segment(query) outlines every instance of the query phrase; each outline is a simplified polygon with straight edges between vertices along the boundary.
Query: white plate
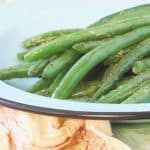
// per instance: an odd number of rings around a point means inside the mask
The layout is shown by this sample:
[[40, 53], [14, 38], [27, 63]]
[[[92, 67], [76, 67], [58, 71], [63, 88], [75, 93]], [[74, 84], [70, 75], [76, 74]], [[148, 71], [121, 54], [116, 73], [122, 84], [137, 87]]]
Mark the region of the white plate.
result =
[[[88, 25], [98, 19], [104, 16], [112, 13], [119, 10], [145, 3], [149, 3], [149, 0], [126, 0], [125, 2], [121, 1], [112, 0], [107, 1], [93, 0], [64, 0], [60, 1], [58, 0], [52, 1], [44, 0], [46, 1], [39, 0], [35, 0], [31, 1], [27, 0], [18, 0], [5, 4], [4, 6], [0, 6], [0, 69], [8, 66], [13, 65], [18, 63], [16, 59], [16, 53], [23, 50], [21, 45], [22, 41], [28, 37], [47, 31], [56, 29], [65, 28], [72, 28], [83, 27]], [[70, 101], [64, 100], [56, 100], [28, 93], [23, 91], [25, 89], [29, 87], [36, 79], [16, 79], [7, 82], [7, 84], [1, 81], [0, 82], [0, 102], [5, 105], [16, 108], [34, 112], [55, 115], [77, 117], [97, 118], [106, 119], [131, 119], [150, 118], [150, 104], [100, 104], [77, 102]], [[21, 87], [23, 90], [20, 90]]]

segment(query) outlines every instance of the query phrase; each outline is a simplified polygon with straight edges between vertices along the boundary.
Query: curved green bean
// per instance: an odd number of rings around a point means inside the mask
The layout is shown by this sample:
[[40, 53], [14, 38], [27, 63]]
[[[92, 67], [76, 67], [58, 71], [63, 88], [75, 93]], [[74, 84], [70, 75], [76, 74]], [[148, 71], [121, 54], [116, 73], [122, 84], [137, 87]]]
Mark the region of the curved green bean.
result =
[[146, 58], [142, 60], [136, 61], [133, 66], [132, 71], [133, 73], [138, 74], [149, 69], [150, 71], [150, 57], [149, 57], [147, 58]]
[[148, 71], [141, 73], [141, 74], [134, 77], [124, 84], [119, 86], [119, 87], [111, 91], [107, 94], [101, 97], [100, 99], [96, 100], [96, 102], [101, 103], [119, 103], [121, 102], [134, 93], [139, 87], [143, 87], [143, 85], [148, 84], [146, 83], [150, 81], [150, 71]]
[[45, 96], [50, 97], [61, 81], [64, 76], [68, 70], [69, 69], [65, 69], [64, 71], [58, 74], [49, 87], [50, 88], [46, 88], [41, 90], [37, 92], [37, 94]]
[[150, 38], [147, 39], [143, 41], [138, 45], [134, 48], [129, 51], [119, 62], [114, 65], [114, 64], [108, 68], [104, 74], [102, 81], [101, 83], [100, 81], [99, 87], [95, 94], [93, 95], [93, 99], [98, 99], [96, 98], [100, 97], [107, 92], [109, 92], [122, 77], [123, 75], [131, 69], [135, 61], [139, 60], [140, 59], [149, 54], [150, 54]]
[[57, 30], [44, 33], [38, 35], [30, 38], [26, 40], [23, 42], [23, 46], [28, 49], [29, 48], [30, 48], [46, 43], [51, 41], [55, 39], [64, 35], [79, 31], [81, 29], [64, 29], [62, 30]]
[[149, 103], [150, 101], [150, 83], [149, 83], [144, 86], [135, 91], [134, 93], [125, 100], [121, 103], [123, 104], [127, 104], [136, 103]]
[[81, 31], [66, 35], [50, 42], [35, 49], [25, 55], [25, 60], [30, 62], [39, 59], [41, 59], [54, 54], [60, 52], [64, 51], [65, 49], [70, 47], [74, 44], [78, 42], [93, 40], [100, 39], [108, 37], [113, 37], [111, 36], [122, 34], [138, 27], [144, 26], [150, 24], [150, 16], [143, 16], [142, 18], [138, 18], [127, 21], [122, 22], [114, 24], [105, 24], [102, 26], [95, 27], [82, 30]]
[[102, 42], [106, 40], [98, 40], [96, 41], [86, 41], [78, 43], [72, 46], [74, 47], [71, 47], [79, 53], [84, 54], [88, 52], [102, 43], [104, 43]]
[[32, 75], [36, 76], [37, 74], [37, 76], [41, 74], [43, 71], [45, 67], [49, 62], [51, 60], [47, 59], [43, 59], [45, 60], [40, 60], [36, 62], [29, 68], [28, 73], [29, 76], [34, 76]]
[[133, 7], [123, 10], [120, 11], [107, 16], [102, 18], [89, 26], [88, 27], [88, 28], [91, 27], [102, 25], [106, 23], [110, 23], [117, 22], [124, 20], [133, 19], [136, 17], [142, 16], [146, 14], [149, 14], [150, 13], [149, 9], [150, 11], [150, 4], [142, 4], [144, 5], [139, 5], [135, 7]]
[[28, 72], [29, 68], [34, 64], [25, 64], [21, 65], [18, 65], [10, 67], [5, 69], [1, 69], [0, 72], [0, 80], [8, 80], [14, 78], [22, 78], [29, 77]]
[[119, 36], [115, 38], [105, 42], [80, 58], [76, 63], [65, 76], [58, 87], [53, 94], [52, 97], [54, 97], [62, 99], [68, 98], [72, 93], [74, 89], [82, 78], [95, 66], [100, 63], [107, 59], [109, 56], [114, 55], [120, 50], [120, 49], [125, 48], [140, 41], [146, 39], [144, 38], [150, 37], [150, 26], [144, 26], [146, 27], [139, 28], [132, 31], [121, 36]]
[[43, 77], [46, 78], [52, 78], [59, 74], [64, 69], [69, 66], [74, 64], [76, 62], [80, 55], [75, 51], [73, 50], [67, 50], [67, 51], [63, 53], [63, 54], [53, 61], [48, 64], [45, 68], [42, 74]]

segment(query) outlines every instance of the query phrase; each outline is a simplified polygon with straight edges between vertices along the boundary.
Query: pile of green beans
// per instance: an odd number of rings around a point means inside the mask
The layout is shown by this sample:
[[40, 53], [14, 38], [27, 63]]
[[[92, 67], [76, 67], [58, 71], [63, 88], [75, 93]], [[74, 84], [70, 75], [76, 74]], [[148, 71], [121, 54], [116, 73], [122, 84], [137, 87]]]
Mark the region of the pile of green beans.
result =
[[17, 53], [17, 58], [21, 63], [21, 64], [0, 70], [0, 80], [9, 80], [13, 78], [39, 77], [40, 79], [27, 90], [29, 92], [44, 96], [61, 99], [71, 99], [88, 102], [107, 103], [146, 103], [150, 102], [150, 26], [150, 3], [142, 5], [120, 11], [105, 17], [90, 25], [84, 28], [76, 29], [65, 29], [46, 32], [27, 39], [23, 43], [25, 51]]

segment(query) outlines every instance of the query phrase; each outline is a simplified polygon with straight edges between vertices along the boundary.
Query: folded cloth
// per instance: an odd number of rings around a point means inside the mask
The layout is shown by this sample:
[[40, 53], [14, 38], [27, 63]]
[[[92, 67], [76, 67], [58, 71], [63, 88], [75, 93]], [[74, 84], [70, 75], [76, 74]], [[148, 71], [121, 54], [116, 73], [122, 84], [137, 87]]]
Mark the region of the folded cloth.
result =
[[[120, 141], [112, 137], [112, 133], [110, 123], [109, 121], [93, 120], [74, 119], [66, 118], [61, 118], [42, 115], [30, 113], [12, 109], [0, 105], [0, 122], [1, 126], [0, 130], [1, 136], [6, 144], [4, 145], [7, 147], [2, 150], [105, 150], [119, 150], [120, 146], [122, 150], [129, 150], [130, 148], [126, 145]], [[0, 150], [3, 145], [4, 143], [0, 142]]]

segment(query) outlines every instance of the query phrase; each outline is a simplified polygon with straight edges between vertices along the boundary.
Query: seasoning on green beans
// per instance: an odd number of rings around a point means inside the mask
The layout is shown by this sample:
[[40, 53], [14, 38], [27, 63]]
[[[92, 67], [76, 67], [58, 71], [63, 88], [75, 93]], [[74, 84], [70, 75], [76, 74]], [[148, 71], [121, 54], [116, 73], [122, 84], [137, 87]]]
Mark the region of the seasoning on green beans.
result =
[[88, 52], [102, 43], [104, 43], [102, 42], [106, 40], [98, 40], [96, 41], [86, 41], [78, 43], [74, 45], [73, 46], [72, 48], [77, 51], [78, 51], [78, 53], [84, 54]]
[[23, 46], [28, 49], [31, 48], [32, 48], [39, 45], [49, 42], [57, 38], [67, 34], [75, 32], [81, 30], [79, 29], [63, 29], [61, 30], [57, 30], [44, 33], [38, 35], [30, 38], [24, 41]]
[[37, 76], [42, 73], [45, 67], [49, 62], [51, 60], [47, 59], [43, 59], [45, 60], [40, 60], [36, 62], [29, 68], [28, 73], [29, 76], [37, 75]]
[[52, 97], [63, 99], [68, 98], [72, 93], [75, 88], [79, 82], [92, 68], [98, 64], [102, 63], [105, 60], [110, 56], [116, 54], [120, 49], [125, 48], [131, 45], [141, 41], [150, 36], [150, 26], [144, 26], [146, 27], [139, 28], [132, 31], [121, 36], [119, 36], [115, 38], [105, 42], [80, 58], [75, 64], [69, 71], [65, 76], [58, 87], [53, 94]]
[[124, 84], [119, 86], [119, 87], [111, 91], [107, 94], [101, 97], [100, 99], [96, 100], [96, 102], [101, 103], [120, 103], [126, 99], [128, 97], [134, 93], [138, 88], [138, 87], [142, 87], [144, 85], [148, 82], [150, 81], [150, 71], [145, 71], [147, 72], [144, 72], [134, 77]]
[[38, 59], [41, 59], [54, 54], [57, 53], [64, 51], [68, 48], [69, 48], [74, 44], [79, 42], [92, 40], [101, 39], [108, 37], [113, 37], [111, 36], [122, 34], [132, 30], [139, 27], [145, 26], [150, 24], [150, 16], [143, 16], [140, 18], [134, 19], [127, 21], [122, 22], [113, 24], [105, 24], [102, 26], [93, 27], [93, 28], [84, 29], [80, 31], [70, 34], [64, 36], [56, 39], [33, 50], [28, 52], [25, 56], [25, 60], [29, 62], [34, 61]]
[[150, 101], [150, 83], [147, 84], [137, 90], [130, 96], [125, 100], [121, 103], [125, 104], [138, 103], [149, 103]]
[[106, 23], [111, 23], [118, 22], [126, 20], [133, 19], [137, 17], [144, 16], [142, 15], [149, 14], [150, 12], [149, 13], [150, 8], [150, 4], [142, 4], [144, 5], [139, 5], [135, 7], [130, 8], [123, 10], [120, 11], [107, 16], [102, 18], [94, 23], [92, 23], [92, 24], [88, 26], [88, 28], [96, 26], [98, 26], [102, 25]]
[[40, 77], [40, 79], [28, 89], [28, 92], [50, 97], [62, 99], [71, 99], [77, 101], [89, 102], [106, 103], [144, 103], [149, 102], [150, 84], [150, 7], [150, 3], [126, 9], [109, 15], [82, 29], [65, 29], [52, 31], [43, 33], [27, 39], [23, 43], [23, 45], [26, 50], [17, 54], [17, 59], [24, 62], [24, 64], [0, 70], [0, 80], [6, 80], [15, 78], [34, 77]]
[[45, 78], [52, 78], [59, 74], [61, 72], [66, 68], [68, 68], [68, 66], [72, 65], [76, 62], [80, 55], [75, 51], [73, 50], [68, 50], [65, 52], [53, 61], [48, 64], [43, 71], [42, 76]]
[[114, 64], [108, 68], [104, 74], [102, 82], [100, 82], [99, 87], [95, 94], [93, 96], [94, 99], [98, 99], [96, 98], [100, 97], [107, 92], [109, 92], [114, 86], [122, 77], [123, 75], [131, 69], [135, 61], [139, 60], [141, 58], [150, 54], [150, 38], [148, 38], [140, 43], [135, 47], [128, 52], [119, 62], [114, 65]]
[[8, 80], [14, 78], [21, 78], [30, 77], [28, 74], [28, 72], [29, 68], [33, 65], [31, 64], [21, 64], [23, 65], [18, 65], [14, 66], [4, 69], [0, 70], [0, 80]]

